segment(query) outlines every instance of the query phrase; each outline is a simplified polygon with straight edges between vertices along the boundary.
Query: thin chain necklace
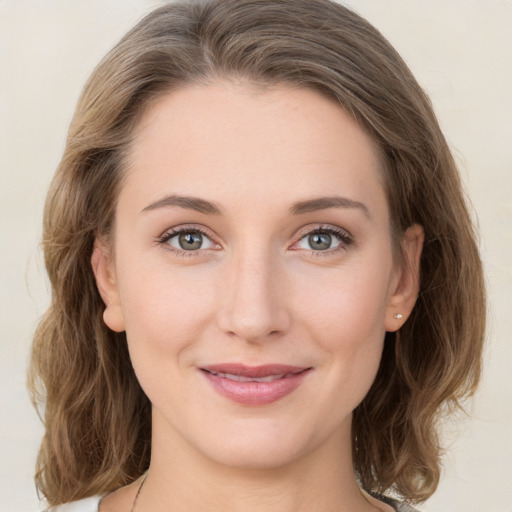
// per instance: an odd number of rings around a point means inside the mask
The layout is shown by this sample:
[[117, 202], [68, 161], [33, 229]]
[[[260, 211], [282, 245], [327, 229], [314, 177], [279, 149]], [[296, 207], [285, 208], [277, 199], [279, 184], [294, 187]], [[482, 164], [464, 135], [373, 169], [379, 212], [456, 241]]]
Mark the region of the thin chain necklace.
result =
[[135, 512], [135, 510], [136, 504], [142, 489], [147, 478], [147, 472], [138, 489], [131, 508], [130, 512]]
[[[146, 481], [148, 474], [149, 473], [146, 473], [138, 489], [133, 502], [130, 512], [135, 512], [135, 510], [136, 504], [142, 489]], [[375, 506], [368, 498], [369, 495], [364, 490], [360, 489], [363, 496], [371, 505]]]

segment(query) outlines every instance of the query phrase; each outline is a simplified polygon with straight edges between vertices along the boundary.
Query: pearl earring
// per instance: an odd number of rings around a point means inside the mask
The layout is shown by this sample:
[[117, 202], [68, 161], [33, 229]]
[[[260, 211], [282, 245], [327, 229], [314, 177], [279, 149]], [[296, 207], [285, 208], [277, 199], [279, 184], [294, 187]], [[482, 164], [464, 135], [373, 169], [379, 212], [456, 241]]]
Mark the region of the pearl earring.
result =
[[402, 319], [403, 317], [404, 316], [400, 313], [398, 313], [394, 315], [394, 318], [398, 320]]

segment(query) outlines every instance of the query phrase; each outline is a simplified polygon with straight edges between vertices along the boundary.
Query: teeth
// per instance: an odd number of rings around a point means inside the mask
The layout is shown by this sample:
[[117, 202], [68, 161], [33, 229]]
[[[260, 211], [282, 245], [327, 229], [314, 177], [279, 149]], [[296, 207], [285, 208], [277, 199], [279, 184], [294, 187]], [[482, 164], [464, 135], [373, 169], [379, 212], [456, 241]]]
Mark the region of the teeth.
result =
[[239, 375], [227, 373], [223, 373], [209, 372], [214, 375], [236, 381], [241, 382], [271, 382], [282, 378], [287, 376], [287, 374], [273, 375], [268, 376], [264, 377], [250, 377]]

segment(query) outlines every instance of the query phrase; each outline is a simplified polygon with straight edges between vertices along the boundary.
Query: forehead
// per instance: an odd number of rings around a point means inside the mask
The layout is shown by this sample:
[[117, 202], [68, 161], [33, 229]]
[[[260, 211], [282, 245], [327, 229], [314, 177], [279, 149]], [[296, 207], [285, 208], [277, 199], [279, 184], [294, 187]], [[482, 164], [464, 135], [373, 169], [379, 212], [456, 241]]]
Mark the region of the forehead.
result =
[[281, 86], [263, 89], [249, 84], [228, 82], [218, 82], [207, 85], [189, 85], [173, 91], [162, 97], [149, 108], [138, 125], [130, 151], [126, 185], [135, 189], [142, 195], [155, 197], [160, 193], [198, 194], [205, 198], [214, 195], [219, 201], [249, 196], [261, 200], [294, 201], [299, 196], [326, 196], [335, 193], [352, 195], [355, 201], [371, 192], [383, 199], [382, 175], [379, 154], [374, 142], [336, 102], [310, 89]]

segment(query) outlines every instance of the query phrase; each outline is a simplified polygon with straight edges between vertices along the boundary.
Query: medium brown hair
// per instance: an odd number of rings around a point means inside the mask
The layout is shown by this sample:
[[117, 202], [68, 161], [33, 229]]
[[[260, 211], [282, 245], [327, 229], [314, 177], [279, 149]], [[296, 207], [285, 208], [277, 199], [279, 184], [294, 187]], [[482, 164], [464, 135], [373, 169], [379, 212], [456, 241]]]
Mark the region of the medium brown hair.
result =
[[353, 11], [328, 0], [213, 0], [170, 3], [149, 14], [114, 47], [92, 74], [79, 101], [68, 136], [64, 155], [51, 185], [45, 206], [43, 243], [46, 266], [52, 286], [52, 304], [35, 332], [29, 380], [35, 402], [43, 404], [46, 431], [38, 457], [36, 483], [50, 504], [58, 504], [115, 489], [137, 478], [150, 464], [151, 405], [137, 382], [129, 357], [124, 333], [112, 333], [101, 320], [104, 307], [96, 287], [90, 261], [96, 235], [111, 232], [118, 192], [122, 184], [123, 162], [137, 122], [153, 100], [186, 83], [205, 83], [217, 78], [240, 79], [270, 87], [281, 84], [310, 88], [335, 99], [377, 143], [381, 151], [392, 225], [398, 234], [416, 222], [425, 228], [425, 241], [421, 262], [421, 291], [411, 316], [397, 334], [387, 333], [381, 365], [372, 388], [353, 414], [353, 447], [355, 470], [363, 488], [379, 492], [391, 490], [412, 501], [423, 501], [433, 493], [439, 480], [441, 451], [437, 430], [440, 417], [473, 393], [479, 379], [485, 318], [485, 298], [481, 264], [457, 169], [428, 99], [398, 54], [377, 30]]

